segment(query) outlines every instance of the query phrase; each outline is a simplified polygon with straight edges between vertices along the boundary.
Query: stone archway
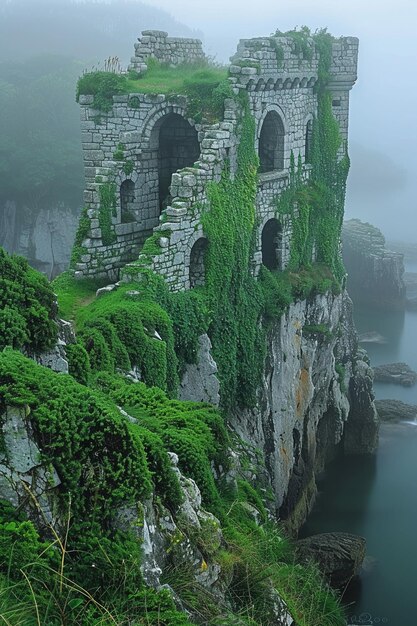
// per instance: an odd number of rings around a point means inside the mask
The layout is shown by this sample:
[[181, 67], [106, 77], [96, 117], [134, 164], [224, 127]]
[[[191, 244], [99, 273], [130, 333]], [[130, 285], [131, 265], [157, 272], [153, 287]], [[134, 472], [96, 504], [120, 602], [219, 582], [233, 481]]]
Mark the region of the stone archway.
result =
[[183, 168], [192, 166], [198, 159], [200, 155], [200, 148], [197, 131], [193, 127], [184, 117], [176, 113], [169, 113], [158, 121], [158, 145], [157, 149], [159, 192], [159, 209], [162, 210], [170, 202], [169, 189], [171, 182], [172, 174], [178, 170]]
[[283, 265], [282, 260], [282, 227], [278, 220], [273, 218], [268, 220], [264, 226], [262, 232], [261, 242], [262, 250], [262, 264], [270, 270], [281, 270]]
[[189, 279], [191, 288], [205, 285], [205, 255], [208, 245], [208, 240], [204, 237], [200, 237], [194, 244], [191, 249], [189, 264]]
[[260, 172], [263, 173], [274, 171], [280, 171], [284, 169], [285, 151], [285, 129], [283, 121], [277, 111], [272, 110], [268, 112], [263, 121], [259, 138], [259, 150]]

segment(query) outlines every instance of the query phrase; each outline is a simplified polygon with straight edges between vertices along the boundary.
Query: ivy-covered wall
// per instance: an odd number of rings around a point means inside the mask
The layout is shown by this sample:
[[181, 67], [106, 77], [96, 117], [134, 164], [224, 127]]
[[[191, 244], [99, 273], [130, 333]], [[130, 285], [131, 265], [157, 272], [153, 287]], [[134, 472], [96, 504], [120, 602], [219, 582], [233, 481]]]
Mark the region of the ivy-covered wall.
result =
[[[255, 125], [253, 138], [256, 154], [269, 149], [262, 145], [262, 128], [267, 116], [278, 116], [282, 127], [281, 159], [272, 170], [260, 175], [257, 181], [256, 224], [252, 254], [252, 273], [257, 274], [262, 263], [262, 231], [267, 222], [280, 216], [282, 238], [280, 266], [284, 269], [290, 261], [292, 229], [298, 217], [276, 210], [278, 197], [293, 184], [290, 173], [295, 169], [304, 182], [311, 176], [313, 155], [311, 146], [313, 121], [323, 120], [327, 106], [327, 117], [333, 115], [339, 126], [337, 157], [342, 158], [346, 149], [349, 91], [355, 82], [358, 42], [354, 37], [335, 40], [324, 31], [312, 36], [305, 30], [242, 41], [228, 71], [228, 76], [200, 59], [200, 66], [184, 65], [172, 70], [164, 68], [152, 57], [147, 70], [130, 78], [116, 75], [103, 76], [99, 73], [83, 76], [79, 84], [79, 101], [81, 105], [86, 184], [85, 203], [91, 229], [79, 236], [82, 254], [73, 257], [73, 266], [79, 276], [118, 278], [121, 267], [126, 276], [134, 276], [138, 267], [148, 266], [165, 278], [171, 290], [176, 291], [190, 288], [190, 265], [193, 246], [203, 235], [202, 218], [209, 207], [208, 182], [219, 182], [223, 172], [228, 166], [233, 176], [238, 166], [239, 121], [242, 114], [239, 94], [246, 92]], [[201, 154], [194, 163], [172, 175], [170, 195], [161, 212], [158, 195], [160, 131], [176, 117], [181, 117], [198, 138]], [[130, 223], [122, 219], [120, 188], [127, 180], [134, 190]], [[150, 255], [141, 249], [145, 238], [152, 233], [157, 254]], [[318, 241], [310, 250], [319, 258], [328, 255]], [[321, 96], [325, 87], [330, 95], [326, 106]]]

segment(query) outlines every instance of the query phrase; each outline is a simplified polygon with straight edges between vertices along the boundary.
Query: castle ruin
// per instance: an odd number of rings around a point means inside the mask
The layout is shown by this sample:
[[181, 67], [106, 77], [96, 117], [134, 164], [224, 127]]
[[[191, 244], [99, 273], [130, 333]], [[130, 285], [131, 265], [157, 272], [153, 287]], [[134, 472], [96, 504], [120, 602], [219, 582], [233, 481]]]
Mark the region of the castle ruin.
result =
[[[196, 122], [187, 114], [187, 97], [144, 93], [114, 95], [112, 109], [104, 114], [93, 109], [94, 96], [80, 95], [83, 152], [86, 184], [84, 196], [89, 231], [82, 243], [82, 253], [75, 267], [77, 277], [103, 277], [118, 281], [121, 267], [128, 276], [130, 263], [140, 261], [143, 243], [151, 234], [159, 252], [145, 262], [155, 271], [163, 276], [172, 291], [185, 290], [204, 283], [204, 255], [208, 242], [201, 223], [202, 214], [210, 208], [205, 187], [209, 181], [219, 181], [227, 162], [232, 177], [236, 169], [238, 137], [239, 104], [232, 98], [225, 99], [223, 120], [217, 123]], [[242, 90], [247, 93], [250, 109], [256, 124], [255, 148], [259, 159], [256, 217], [257, 231], [252, 262], [253, 274], [257, 274], [262, 263], [270, 269], [285, 269], [289, 259], [292, 231], [291, 217], [277, 214], [276, 200], [289, 185], [291, 156], [302, 165], [304, 181], [310, 176], [312, 125], [317, 113], [317, 96], [315, 87], [318, 80], [319, 52], [311, 39], [311, 57], [307, 59], [297, 50], [291, 37], [278, 36], [241, 40], [229, 68], [228, 80], [235, 94]], [[346, 143], [348, 131], [349, 93], [357, 78], [358, 39], [347, 37], [333, 42], [328, 89], [331, 93], [333, 114], [339, 124], [342, 138]], [[162, 31], [144, 31], [135, 48], [130, 68], [140, 74], [146, 72], [149, 58], [173, 66], [205, 60], [200, 40], [172, 38]], [[105, 185], [111, 185], [114, 197], [109, 226], [110, 240], [104, 238], [99, 218]]]

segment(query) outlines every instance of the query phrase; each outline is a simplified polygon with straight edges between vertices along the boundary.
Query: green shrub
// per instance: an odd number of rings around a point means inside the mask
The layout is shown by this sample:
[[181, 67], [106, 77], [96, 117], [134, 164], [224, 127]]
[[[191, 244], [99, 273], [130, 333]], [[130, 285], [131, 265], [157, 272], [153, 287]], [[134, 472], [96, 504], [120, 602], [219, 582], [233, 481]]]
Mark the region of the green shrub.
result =
[[90, 362], [88, 354], [83, 345], [79, 343], [68, 344], [65, 350], [69, 368], [69, 374], [73, 376], [77, 382], [84, 385], [88, 385], [90, 370]]
[[86, 73], [80, 77], [77, 83], [76, 98], [78, 103], [80, 95], [94, 95], [93, 108], [106, 113], [111, 110], [113, 103], [113, 95], [121, 94], [125, 92], [127, 80], [125, 76], [111, 72], [99, 71]]
[[24, 347], [34, 352], [50, 349], [56, 340], [57, 334], [57, 326], [53, 319], [55, 313], [54, 296], [53, 290], [45, 277], [31, 268], [24, 258], [9, 255], [0, 247], [0, 350], [7, 346], [19, 349]]

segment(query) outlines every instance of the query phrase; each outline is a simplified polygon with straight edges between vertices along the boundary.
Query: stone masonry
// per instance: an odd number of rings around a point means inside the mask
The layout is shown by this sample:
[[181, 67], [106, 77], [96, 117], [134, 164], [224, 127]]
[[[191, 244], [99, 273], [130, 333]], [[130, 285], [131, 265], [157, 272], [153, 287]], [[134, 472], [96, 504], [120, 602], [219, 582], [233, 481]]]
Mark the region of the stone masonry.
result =
[[[202, 212], [210, 210], [205, 185], [210, 181], [218, 181], [227, 159], [233, 176], [236, 166], [239, 109], [234, 99], [226, 99], [223, 121], [215, 124], [197, 123], [187, 117], [187, 97], [133, 93], [113, 97], [113, 109], [106, 115], [92, 108], [93, 96], [80, 96], [82, 135], [86, 185], [84, 198], [92, 228], [83, 244], [85, 251], [76, 268], [76, 277], [96, 276], [118, 281], [122, 269], [124, 278], [135, 274], [134, 261], [148, 266], [164, 276], [171, 290], [178, 291], [202, 284], [204, 280], [204, 250], [208, 244], [201, 223]], [[296, 52], [293, 39], [284, 35], [240, 41], [229, 68], [229, 80], [235, 93], [242, 89], [248, 93], [251, 111], [256, 121], [256, 147], [260, 160], [257, 200], [257, 239], [252, 272], [258, 272], [262, 262], [273, 269], [285, 269], [289, 258], [292, 228], [291, 219], [276, 214], [276, 200], [288, 186], [291, 152], [297, 164], [300, 155], [305, 179], [310, 175], [309, 148], [311, 125], [317, 113], [317, 96], [314, 89], [317, 79], [319, 55], [311, 39], [312, 55], [309, 61]], [[358, 42], [357, 38], [347, 37], [334, 42], [329, 89], [332, 95], [333, 111], [346, 141], [348, 131], [349, 93], [356, 80]], [[129, 69], [142, 73], [145, 69], [149, 57], [174, 66], [186, 61], [204, 62], [204, 55], [199, 40], [171, 38], [161, 31], [143, 31]], [[109, 245], [104, 245], [98, 218], [100, 207], [100, 186], [113, 182], [116, 190], [116, 205], [111, 226], [115, 241]], [[152, 257], [141, 255], [142, 244], [152, 233], [160, 252]]]

